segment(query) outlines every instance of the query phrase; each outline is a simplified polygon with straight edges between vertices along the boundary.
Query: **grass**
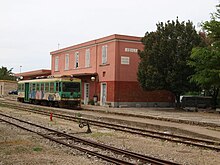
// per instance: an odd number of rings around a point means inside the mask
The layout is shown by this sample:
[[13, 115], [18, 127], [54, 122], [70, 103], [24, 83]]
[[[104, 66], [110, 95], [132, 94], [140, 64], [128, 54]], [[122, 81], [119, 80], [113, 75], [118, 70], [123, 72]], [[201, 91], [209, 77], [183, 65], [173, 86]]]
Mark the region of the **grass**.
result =
[[94, 132], [96, 133], [92, 133], [91, 136], [91, 137], [96, 138], [104, 136], [113, 136], [112, 133], [106, 133], [98, 132]]
[[41, 152], [43, 149], [40, 147], [35, 147], [34, 146], [33, 151], [37, 152]]

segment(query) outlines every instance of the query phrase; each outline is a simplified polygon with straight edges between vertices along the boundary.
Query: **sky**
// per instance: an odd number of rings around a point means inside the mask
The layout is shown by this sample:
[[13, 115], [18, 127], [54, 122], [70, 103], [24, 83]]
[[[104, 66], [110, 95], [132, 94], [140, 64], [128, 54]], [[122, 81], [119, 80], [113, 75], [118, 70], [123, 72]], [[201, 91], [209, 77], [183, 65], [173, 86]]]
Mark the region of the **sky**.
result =
[[143, 37], [146, 32], [156, 31], [156, 24], [160, 22], [166, 22], [169, 20], [174, 20], [178, 17], [179, 21], [192, 21], [198, 31], [200, 28], [199, 23], [210, 20], [210, 14], [216, 11], [216, 7], [220, 0], [0, 0], [0, 67], [3, 66], [9, 69], [13, 68], [12, 72], [17, 73], [42, 69], [50, 69], [51, 65], [51, 59], [50, 52], [62, 48], [114, 34], [119, 34]]

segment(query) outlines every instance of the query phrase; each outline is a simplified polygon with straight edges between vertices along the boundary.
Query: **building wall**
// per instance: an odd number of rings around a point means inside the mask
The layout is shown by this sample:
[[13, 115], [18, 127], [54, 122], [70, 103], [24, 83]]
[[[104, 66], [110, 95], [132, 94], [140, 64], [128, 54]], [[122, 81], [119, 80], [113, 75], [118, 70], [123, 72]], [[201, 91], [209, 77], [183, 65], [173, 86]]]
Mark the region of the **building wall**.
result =
[[[114, 41], [108, 41], [110, 42], [106, 42], [99, 44], [98, 43], [97, 50], [97, 59], [96, 68], [97, 66], [96, 72], [99, 76], [99, 80], [100, 82], [109, 80], [114, 81], [115, 73], [112, 71], [114, 71], [115, 63], [115, 45]], [[106, 64], [102, 64], [102, 46], [104, 46], [107, 45], [107, 62]]]
[[[114, 41], [110, 41], [99, 43], [98, 41], [94, 44], [93, 42], [89, 43], [88, 42], [88, 46], [80, 47], [81, 45], [76, 46], [64, 52], [59, 52], [52, 55], [52, 66], [51, 71], [52, 69], [52, 75], [65, 75], [90, 73], [94, 73], [103, 74], [103, 72], [106, 72], [105, 76], [100, 76], [100, 81], [104, 81], [109, 80], [114, 81], [115, 77], [115, 73], [113, 72], [115, 65], [115, 43]], [[103, 46], [106, 45], [108, 46], [107, 60], [107, 64], [103, 65], [102, 64], [102, 56], [101, 58], [102, 50], [102, 46]], [[86, 49], [90, 49], [90, 67], [85, 67], [85, 55]], [[79, 67], [75, 69], [74, 63], [75, 65], [75, 53], [79, 51]], [[69, 62], [69, 70], [65, 70], [65, 55], [69, 54], [70, 57]], [[55, 59], [57, 55], [59, 58], [59, 71], [55, 71]]]
[[8, 92], [12, 90], [17, 90], [17, 82], [13, 81], [4, 80], [0, 80], [0, 96], [4, 96], [8, 95]]
[[[115, 71], [116, 72], [116, 76], [115, 80], [118, 81], [137, 81], [137, 75], [138, 65], [140, 60], [139, 56], [137, 52], [134, 52], [126, 51], [126, 49], [133, 50], [143, 50], [143, 46], [141, 42], [135, 41], [121, 41], [116, 43], [117, 44], [116, 59], [117, 63]], [[124, 57], [129, 57], [129, 64], [121, 64], [121, 59], [122, 55]]]

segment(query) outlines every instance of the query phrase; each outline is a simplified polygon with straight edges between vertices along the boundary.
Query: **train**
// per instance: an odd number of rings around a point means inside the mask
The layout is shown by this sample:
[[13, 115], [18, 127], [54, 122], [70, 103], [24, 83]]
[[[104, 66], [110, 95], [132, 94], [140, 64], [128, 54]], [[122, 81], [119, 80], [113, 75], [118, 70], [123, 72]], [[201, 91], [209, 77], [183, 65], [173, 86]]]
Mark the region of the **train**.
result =
[[70, 77], [53, 77], [49, 78], [39, 79], [27, 80], [23, 80], [18, 82], [18, 95], [17, 100], [20, 102], [35, 104], [39, 104], [49, 106], [53, 106], [69, 108], [75, 108], [80, 109], [81, 107], [81, 79]]

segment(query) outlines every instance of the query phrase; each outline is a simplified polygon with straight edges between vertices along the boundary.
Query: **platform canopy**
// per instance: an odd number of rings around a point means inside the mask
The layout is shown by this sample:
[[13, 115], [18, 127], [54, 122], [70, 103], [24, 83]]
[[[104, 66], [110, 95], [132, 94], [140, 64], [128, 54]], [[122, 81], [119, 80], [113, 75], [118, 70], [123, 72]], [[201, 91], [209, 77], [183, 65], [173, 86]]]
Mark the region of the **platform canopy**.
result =
[[40, 70], [35, 70], [27, 72], [23, 72], [21, 73], [15, 74], [15, 76], [24, 80], [36, 79], [37, 78], [46, 77], [50, 75], [51, 75], [51, 70], [46, 69], [42, 69]]

